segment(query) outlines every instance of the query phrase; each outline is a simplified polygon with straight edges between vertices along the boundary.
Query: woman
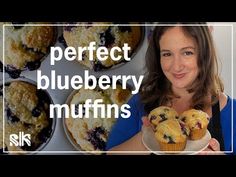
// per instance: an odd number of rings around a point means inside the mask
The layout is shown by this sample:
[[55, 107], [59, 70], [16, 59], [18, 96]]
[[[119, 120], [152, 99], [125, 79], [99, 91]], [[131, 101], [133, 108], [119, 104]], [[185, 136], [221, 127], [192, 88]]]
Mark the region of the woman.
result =
[[[207, 26], [182, 26], [178, 25], [174, 26], [160, 26], [156, 27], [153, 33], [146, 56], [146, 65], [147, 69], [146, 76], [141, 88], [140, 93], [132, 97], [128, 104], [131, 106], [131, 116], [128, 120], [120, 118], [114, 126], [111, 133], [107, 145], [107, 149], [113, 151], [117, 150], [124, 151], [146, 151], [141, 139], [142, 135], [141, 129], [143, 124], [141, 118], [147, 116], [151, 110], [161, 105], [168, 106], [174, 108], [179, 114], [186, 110], [193, 108], [204, 110], [211, 118], [208, 128], [213, 138], [210, 140], [208, 148], [204, 151], [232, 151], [231, 118], [231, 106], [236, 100], [231, 98], [223, 93], [223, 85], [219, 77], [217, 59], [211, 34]], [[234, 113], [234, 124], [236, 121], [236, 113]], [[236, 143], [233, 147], [235, 152]], [[236, 142], [235, 136], [233, 141]]]

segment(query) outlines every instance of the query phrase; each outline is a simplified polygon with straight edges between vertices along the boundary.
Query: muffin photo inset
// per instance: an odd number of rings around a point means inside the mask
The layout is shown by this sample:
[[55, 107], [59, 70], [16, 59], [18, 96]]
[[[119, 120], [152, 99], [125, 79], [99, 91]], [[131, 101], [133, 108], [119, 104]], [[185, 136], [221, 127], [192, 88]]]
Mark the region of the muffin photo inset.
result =
[[[52, 104], [52, 100], [46, 92], [42, 90], [37, 90], [37, 87], [29, 81], [24, 80], [19, 80], [15, 81], [5, 82], [4, 90], [5, 94], [3, 98], [3, 86], [1, 86], [1, 102], [0, 109], [1, 107], [0, 122], [1, 131], [4, 128], [4, 134], [3, 136], [3, 131], [0, 132], [0, 137], [2, 141], [4, 136], [4, 144], [2, 143], [0, 149], [7, 151], [10, 153], [23, 153], [39, 151], [44, 148], [49, 141], [52, 135], [55, 128], [56, 119], [49, 119], [49, 104]], [[9, 139], [12, 134], [18, 135], [22, 133], [30, 135], [30, 146], [26, 142], [22, 145], [16, 145]], [[5, 100], [4, 103], [4, 110], [3, 107], [3, 99]], [[3, 120], [4, 118], [4, 127], [3, 126]], [[3, 110], [5, 116], [3, 117]]]
[[[70, 118], [63, 118], [65, 132], [69, 140], [75, 148], [79, 151], [105, 151], [106, 147], [106, 143], [108, 138], [108, 136], [112, 127], [116, 121], [115, 114], [113, 108], [111, 111], [111, 118], [106, 115], [105, 119], [101, 117], [101, 110], [98, 111], [98, 116], [96, 119], [94, 116], [94, 111], [93, 107], [89, 108], [89, 118], [86, 119], [84, 109], [83, 107], [83, 118], [73, 118], [70, 114]], [[105, 106], [108, 104], [115, 104], [119, 107], [127, 102], [131, 95], [131, 89], [122, 89], [121, 85], [117, 85], [117, 89], [110, 89], [102, 90], [98, 87], [93, 90], [87, 90], [83, 88], [77, 91], [72, 92], [65, 103], [71, 106], [71, 104], [78, 105], [74, 107], [76, 107], [80, 104], [84, 104], [87, 99], [91, 99], [93, 103], [97, 99], [102, 99]]]
[[[31, 71], [39, 68], [43, 59], [46, 57], [50, 50], [50, 47], [55, 44], [57, 37], [57, 31], [55, 27], [49, 26], [35, 26], [41, 23], [35, 23], [35, 25], [26, 23], [22, 24], [14, 23], [1, 23], [1, 25], [8, 25], [4, 27], [4, 42], [3, 39], [3, 32], [1, 27], [0, 34], [2, 34], [0, 38], [4, 43], [4, 51], [0, 50], [0, 55], [1, 65], [4, 63], [5, 70], [10, 76], [12, 78], [18, 78], [23, 70], [27, 70]], [[3, 61], [3, 55], [4, 57], [4, 62]]]
[[[116, 46], [122, 48], [126, 42], [131, 49], [128, 55], [132, 58], [136, 52], [138, 48], [139, 48], [144, 36], [144, 28], [140, 26], [133, 26], [132, 24], [122, 25], [110, 23], [95, 23], [97, 24], [89, 23], [75, 23], [75, 25], [68, 25], [63, 28], [63, 42], [66, 47], [69, 46], [76, 48], [89, 46], [89, 42], [96, 42], [96, 48], [102, 46], [106, 47], [110, 53], [112, 47]], [[89, 60], [89, 51], [85, 51], [82, 56], [82, 60], [78, 60], [79, 63], [86, 67], [95, 71], [99, 71], [108, 69], [123, 62], [127, 61], [123, 59], [117, 61], [112, 60], [110, 56], [105, 60], [101, 61], [94, 57], [94, 60], [92, 61]], [[115, 52], [115, 56], [119, 54], [123, 56], [122, 52]], [[76, 27], [76, 24], [81, 25]], [[96, 56], [94, 51], [93, 56]], [[101, 24], [101, 26], [98, 25]]]

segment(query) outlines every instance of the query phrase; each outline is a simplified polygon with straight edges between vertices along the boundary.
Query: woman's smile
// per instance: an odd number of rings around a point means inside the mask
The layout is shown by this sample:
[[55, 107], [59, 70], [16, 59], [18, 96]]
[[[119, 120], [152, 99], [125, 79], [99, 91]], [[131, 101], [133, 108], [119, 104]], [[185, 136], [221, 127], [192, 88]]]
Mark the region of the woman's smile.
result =
[[185, 77], [187, 73], [172, 73], [173, 77], [176, 79], [181, 79]]

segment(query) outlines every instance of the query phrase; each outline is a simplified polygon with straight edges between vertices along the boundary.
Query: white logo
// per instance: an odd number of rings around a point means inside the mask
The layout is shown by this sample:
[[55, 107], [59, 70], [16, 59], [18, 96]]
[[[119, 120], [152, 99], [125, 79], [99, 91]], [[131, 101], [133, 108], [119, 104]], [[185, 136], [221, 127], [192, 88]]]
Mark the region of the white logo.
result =
[[19, 135], [15, 134], [11, 134], [9, 138], [10, 138], [10, 146], [20, 146], [20, 147], [24, 146], [25, 142], [28, 146], [31, 146], [31, 140], [30, 142], [31, 138], [31, 135], [29, 134], [24, 134], [24, 132], [19, 132]]

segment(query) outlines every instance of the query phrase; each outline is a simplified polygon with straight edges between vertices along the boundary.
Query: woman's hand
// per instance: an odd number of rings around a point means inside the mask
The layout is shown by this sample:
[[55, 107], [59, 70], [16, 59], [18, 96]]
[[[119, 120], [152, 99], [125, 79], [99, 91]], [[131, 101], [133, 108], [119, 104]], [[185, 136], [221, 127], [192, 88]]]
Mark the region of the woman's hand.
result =
[[[143, 116], [142, 118], [143, 126], [142, 127], [144, 127], [144, 126], [147, 127], [151, 127], [154, 131], [155, 128], [154, 127], [150, 122], [147, 116]], [[142, 129], [143, 129], [144, 128], [142, 128]]]
[[199, 155], [223, 155], [224, 153], [220, 151], [220, 145], [218, 141], [214, 138], [211, 138], [209, 142], [209, 145], [204, 150], [199, 153]]
[[143, 116], [142, 118], [143, 126], [150, 126], [151, 125], [149, 119], [148, 121], [148, 117], [147, 116]]
[[[225, 154], [221, 151], [220, 150], [220, 145], [218, 141], [214, 138], [211, 138], [209, 142], [209, 145], [204, 150], [199, 153], [199, 155], [223, 155]], [[152, 126], [150, 122], [147, 117], [144, 117], [142, 118], [143, 126]]]

